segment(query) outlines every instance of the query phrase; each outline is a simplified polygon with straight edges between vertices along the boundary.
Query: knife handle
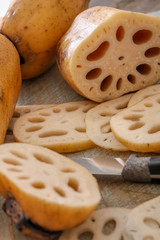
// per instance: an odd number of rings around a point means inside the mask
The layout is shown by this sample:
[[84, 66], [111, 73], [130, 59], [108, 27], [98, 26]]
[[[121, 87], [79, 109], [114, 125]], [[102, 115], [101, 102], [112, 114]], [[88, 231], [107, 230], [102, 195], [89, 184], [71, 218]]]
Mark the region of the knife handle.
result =
[[160, 157], [151, 157], [149, 162], [148, 165], [150, 173], [152, 179], [160, 179]]
[[131, 155], [126, 162], [124, 166], [122, 171], [122, 175], [123, 179], [127, 181], [142, 182], [151, 182], [152, 180], [156, 180], [156, 181], [160, 180], [160, 157], [138, 157], [135, 155]]

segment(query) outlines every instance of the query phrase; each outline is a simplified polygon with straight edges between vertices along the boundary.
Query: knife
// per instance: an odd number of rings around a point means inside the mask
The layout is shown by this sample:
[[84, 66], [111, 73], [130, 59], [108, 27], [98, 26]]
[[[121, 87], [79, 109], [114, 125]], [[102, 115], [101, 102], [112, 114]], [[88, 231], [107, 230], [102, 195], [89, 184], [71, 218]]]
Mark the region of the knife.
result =
[[114, 158], [110, 159], [106, 158], [87, 158], [83, 157], [77, 158], [72, 158], [72, 160], [78, 163], [88, 169], [91, 173], [97, 177], [105, 177], [110, 179], [123, 180], [121, 181], [143, 182], [147, 182], [156, 181], [160, 180], [160, 156], [152, 157], [139, 157], [135, 154], [131, 154], [127, 160], [127, 161], [122, 160], [124, 159], [118, 158]]

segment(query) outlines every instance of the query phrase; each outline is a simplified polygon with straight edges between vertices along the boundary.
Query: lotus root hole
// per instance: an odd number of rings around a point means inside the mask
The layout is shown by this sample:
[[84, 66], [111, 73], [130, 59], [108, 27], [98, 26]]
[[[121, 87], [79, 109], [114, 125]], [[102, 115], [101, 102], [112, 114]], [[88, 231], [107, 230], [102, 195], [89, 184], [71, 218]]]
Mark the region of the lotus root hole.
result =
[[111, 130], [109, 122], [108, 122], [102, 126], [101, 127], [101, 132], [103, 133], [107, 133], [111, 132]]
[[55, 163], [47, 156], [45, 156], [39, 153], [34, 153], [33, 155], [38, 161], [49, 164], [53, 165]]
[[34, 118], [29, 118], [28, 121], [32, 123], [40, 123], [45, 121], [45, 119], [41, 117], [32, 117]]
[[102, 82], [100, 86], [101, 91], [106, 91], [108, 89], [112, 82], [113, 77], [111, 76], [113, 75], [110, 75], [106, 77]]
[[140, 74], [145, 75], [149, 74], [151, 70], [151, 69], [150, 65], [146, 64], [141, 64], [137, 66], [136, 69]]
[[79, 233], [78, 240], [84, 240], [82, 239], [88, 240], [92, 240], [94, 235], [93, 233], [89, 231], [86, 231], [84, 232], [80, 234]]
[[144, 126], [145, 124], [142, 122], [138, 122], [136, 123], [131, 125], [128, 129], [131, 130], [136, 130]]
[[19, 176], [18, 179], [23, 180], [27, 180], [31, 178], [28, 176]]
[[125, 31], [123, 26], [119, 26], [116, 32], [116, 38], [118, 41], [122, 41], [124, 37]]
[[18, 161], [14, 159], [5, 158], [4, 160], [3, 158], [3, 162], [5, 162], [7, 164], [15, 166], [21, 166], [22, 164]]
[[75, 169], [67, 168], [65, 168], [61, 170], [62, 172], [67, 173], [74, 173], [75, 171]]
[[108, 221], [104, 224], [102, 231], [103, 234], [105, 235], [109, 235], [114, 232], [114, 231], [116, 227], [116, 221], [113, 219], [112, 219]]
[[53, 108], [53, 113], [59, 113], [61, 110], [58, 108]]
[[119, 104], [116, 106], [116, 110], [121, 110], [127, 107], [127, 103], [122, 103], [120, 104]]
[[134, 43], [138, 45], [141, 44], [143, 44], [147, 42], [151, 39], [152, 35], [152, 31], [144, 29], [138, 31], [133, 35], [133, 39], [132, 37]]
[[153, 240], [155, 239], [151, 236], [147, 236], [142, 239], [144, 240]]
[[41, 128], [42, 130], [42, 126], [33, 126], [28, 128], [24, 131], [29, 132], [35, 132], [40, 130]]
[[87, 60], [90, 61], [94, 61], [98, 60], [104, 56], [109, 47], [109, 43], [110, 42], [106, 41], [102, 43], [101, 43], [99, 47], [94, 51], [87, 56]]
[[31, 184], [33, 188], [40, 189], [44, 189], [45, 187], [44, 183], [39, 181], [40, 182], [35, 182]]
[[67, 134], [67, 131], [60, 130], [56, 130], [54, 131], [50, 131], [41, 133], [39, 136], [41, 138], [54, 137], [63, 136]]
[[119, 90], [121, 89], [122, 85], [122, 78], [119, 78], [116, 85], [116, 89]]
[[9, 171], [16, 172], [22, 172], [22, 170], [21, 169], [11, 168], [6, 169]]
[[76, 65], [77, 68], [82, 68], [82, 66], [80, 65]]
[[157, 126], [154, 126], [147, 131], [149, 132], [147, 133], [152, 134], [156, 133], [160, 131], [160, 125], [155, 125]]
[[79, 107], [77, 106], [68, 106], [70, 107], [66, 107], [65, 110], [68, 112], [73, 112], [77, 110], [78, 110]]
[[152, 107], [154, 105], [151, 103], [145, 103], [144, 106], [147, 107]]
[[100, 68], [97, 68], [93, 69], [86, 74], [86, 78], [87, 80], [91, 80], [95, 79], [99, 77], [102, 71]]
[[142, 109], [133, 109], [132, 112], [144, 112], [146, 110]]
[[51, 114], [47, 112], [40, 112], [39, 114], [42, 116], [47, 117], [47, 116], [51, 116]]
[[149, 227], [153, 229], [159, 229], [160, 227], [160, 226], [159, 222], [154, 219], [150, 218], [146, 218], [143, 220], [145, 224]]
[[86, 131], [86, 129], [82, 127], [79, 127], [75, 128], [76, 131], [81, 133], [85, 133]]
[[136, 114], [132, 115], [129, 115], [124, 117], [125, 120], [138, 121], [140, 120], [141, 117], [142, 119], [143, 115], [138, 114], [134, 115]]
[[132, 84], [135, 84], [136, 82], [136, 77], [134, 75], [130, 74], [127, 76], [128, 81]]
[[149, 49], [145, 51], [145, 56], [149, 58], [154, 57], [160, 54], [160, 48], [158, 47], [152, 47], [154, 48], [149, 48]]
[[27, 156], [22, 153], [19, 152], [15, 150], [10, 150], [10, 153], [17, 157], [22, 159], [27, 160]]
[[69, 178], [68, 182], [68, 186], [76, 192], [78, 192], [79, 184], [77, 180], [73, 178]]
[[123, 60], [124, 58], [124, 56], [121, 56], [117, 59], [119, 60]]
[[60, 188], [58, 187], [54, 187], [54, 191], [61, 197], [65, 197], [66, 196], [64, 191]]
[[105, 117], [110, 117], [114, 115], [110, 112], [102, 112], [101, 111], [100, 116]]

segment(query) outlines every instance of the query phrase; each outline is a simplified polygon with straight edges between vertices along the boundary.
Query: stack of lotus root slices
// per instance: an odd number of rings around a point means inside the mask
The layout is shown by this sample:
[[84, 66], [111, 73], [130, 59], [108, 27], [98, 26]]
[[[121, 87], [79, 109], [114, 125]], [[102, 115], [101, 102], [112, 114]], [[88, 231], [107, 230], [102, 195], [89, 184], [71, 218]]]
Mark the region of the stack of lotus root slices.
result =
[[97, 146], [116, 151], [127, 151], [129, 150], [137, 152], [158, 152], [160, 149], [160, 126], [159, 122], [160, 102], [160, 85], [152, 85], [139, 91], [121, 96], [121, 97], [98, 104], [91, 101], [85, 101], [69, 102], [60, 104], [27, 106], [17, 106], [13, 117], [8, 129], [8, 133], [6, 136], [6, 142], [10, 142], [14, 141], [42, 146], [56, 151], [62, 153], [71, 152], [75, 152], [88, 149]]

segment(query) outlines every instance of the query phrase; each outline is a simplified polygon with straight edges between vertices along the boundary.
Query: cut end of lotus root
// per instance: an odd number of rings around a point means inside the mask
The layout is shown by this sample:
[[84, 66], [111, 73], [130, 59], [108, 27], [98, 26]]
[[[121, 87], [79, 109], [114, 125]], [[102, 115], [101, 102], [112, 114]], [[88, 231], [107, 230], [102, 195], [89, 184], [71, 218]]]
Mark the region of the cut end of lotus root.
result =
[[59, 231], [73, 227], [83, 222], [92, 212], [97, 206], [101, 198], [97, 181], [87, 169], [78, 164], [66, 157], [48, 149], [38, 146], [28, 144], [16, 143], [8, 143], [0, 146], [0, 180], [1, 178], [0, 191], [1, 193], [7, 200], [10, 195], [15, 198], [22, 208], [26, 216], [34, 223], [49, 231]]
[[78, 92], [89, 99], [100, 102], [118, 97], [126, 93], [140, 89], [150, 85], [158, 81], [160, 76], [160, 38], [159, 34], [160, 30], [160, 19], [150, 15], [132, 12], [129, 12], [111, 8], [97, 6], [89, 9], [80, 14], [73, 23], [70, 29], [61, 40], [58, 46], [58, 62], [59, 68], [65, 80]]
[[57, 240], [61, 234], [63, 232], [61, 231], [57, 231], [51, 232], [53, 231], [48, 231], [45, 229], [34, 223], [24, 214], [23, 210], [20, 205], [16, 200], [16, 199], [12, 197], [8, 199], [7, 199], [3, 205], [3, 209], [8, 216], [11, 217], [12, 220], [18, 230], [23, 234], [27, 236], [41, 240]]

